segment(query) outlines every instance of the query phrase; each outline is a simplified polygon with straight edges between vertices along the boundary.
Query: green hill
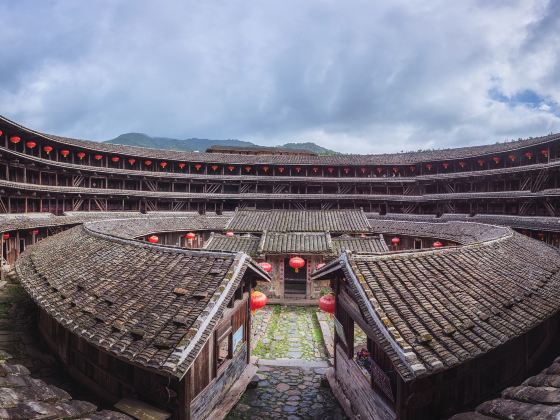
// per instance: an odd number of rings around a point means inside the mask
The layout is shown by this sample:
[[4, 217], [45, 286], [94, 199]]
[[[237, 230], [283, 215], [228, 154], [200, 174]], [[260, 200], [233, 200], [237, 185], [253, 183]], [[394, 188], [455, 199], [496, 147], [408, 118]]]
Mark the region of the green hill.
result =
[[[115, 144], [145, 147], [148, 148], [184, 151], [198, 151], [202, 152], [211, 146], [215, 145], [235, 147], [265, 147], [250, 142], [233, 139], [223, 140], [200, 139], [198, 138], [178, 139], [163, 137], [152, 137], [142, 133], [126, 133], [105, 142]], [[279, 147], [307, 150], [318, 154], [325, 155], [337, 154], [337, 152], [327, 149], [310, 142], [297, 143], [291, 142], [283, 145], [276, 145]]]

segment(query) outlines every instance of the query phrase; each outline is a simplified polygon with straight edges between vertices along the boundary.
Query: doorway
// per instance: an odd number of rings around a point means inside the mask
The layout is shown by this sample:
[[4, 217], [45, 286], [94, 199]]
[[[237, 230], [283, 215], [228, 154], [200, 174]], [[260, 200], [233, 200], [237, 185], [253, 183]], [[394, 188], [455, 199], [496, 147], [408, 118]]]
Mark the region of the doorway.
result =
[[307, 282], [307, 260], [303, 259], [306, 261], [306, 265], [298, 270], [297, 273], [289, 264], [290, 257], [284, 259], [284, 297], [301, 298], [306, 298]]

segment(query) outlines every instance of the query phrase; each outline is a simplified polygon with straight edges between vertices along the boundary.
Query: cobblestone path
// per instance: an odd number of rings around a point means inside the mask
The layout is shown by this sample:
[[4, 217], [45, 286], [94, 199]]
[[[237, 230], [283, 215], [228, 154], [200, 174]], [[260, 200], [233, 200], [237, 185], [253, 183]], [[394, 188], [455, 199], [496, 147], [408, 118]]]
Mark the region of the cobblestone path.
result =
[[269, 305], [254, 315], [252, 333], [253, 355], [257, 360], [259, 382], [257, 388], [248, 388], [239, 401], [226, 418], [228, 420], [283, 419], [291, 420], [306, 419], [337, 420], [346, 418], [343, 411], [329, 388], [324, 375], [328, 365], [326, 351], [316, 314], [317, 307], [291, 307]]
[[290, 420], [303, 419], [319, 419], [326, 420], [345, 419], [344, 413], [328, 387], [321, 386], [321, 379], [324, 375], [325, 368], [299, 368], [260, 366], [258, 374], [260, 378], [258, 387], [246, 391], [239, 402], [231, 412], [226, 419], [230, 420], [245, 419], [286, 419]]
[[[254, 321], [254, 327], [259, 333], [260, 339], [254, 335], [257, 340], [252, 354], [256, 357], [267, 359], [292, 359], [315, 360], [325, 360], [327, 357], [320, 328], [316, 315], [317, 307], [289, 307], [276, 305], [265, 309], [272, 315], [262, 314], [261, 318]], [[264, 321], [268, 318], [262, 332]]]

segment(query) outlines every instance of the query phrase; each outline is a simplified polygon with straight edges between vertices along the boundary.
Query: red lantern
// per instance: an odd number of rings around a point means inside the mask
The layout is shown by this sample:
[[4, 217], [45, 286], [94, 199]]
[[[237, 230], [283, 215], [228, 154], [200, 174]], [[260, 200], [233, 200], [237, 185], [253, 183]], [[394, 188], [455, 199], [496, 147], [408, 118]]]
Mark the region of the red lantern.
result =
[[267, 166], [263, 166], [262, 168], [265, 173], [267, 173], [269, 171], [269, 167]]
[[51, 146], [44, 146], [43, 149], [47, 154], [47, 155], [50, 154], [51, 151], [52, 153], [53, 147]]
[[445, 169], [449, 168], [449, 164], [448, 162], [444, 162], [440, 165], [444, 167], [442, 168]]
[[186, 167], [186, 163], [179, 163], [178, 165], [180, 169], [184, 169]]
[[3, 134], [2, 130], [0, 130], [0, 136]]
[[479, 166], [483, 166], [485, 162], [484, 159], [478, 159], [477, 162]]
[[94, 157], [95, 160], [99, 161], [104, 157], [100, 154], [96, 154]]
[[317, 167], [313, 167], [312, 170], [315, 174], [316, 173], [319, 171], [319, 168]]
[[78, 152], [77, 155], [80, 160], [83, 160], [86, 155], [86, 153], [84, 152]]
[[116, 163], [119, 162], [120, 158], [118, 156], [114, 156], [111, 158], [112, 162]]
[[250, 172], [252, 168], [250, 167], [252, 166], [245, 166], [244, 168], [246, 172]]
[[399, 172], [399, 168], [397, 167], [393, 167], [392, 169], [394, 173], [398, 173]]
[[391, 241], [392, 244], [396, 246], [398, 246], [400, 243], [400, 238], [398, 237], [393, 237]]
[[350, 168], [344, 168], [343, 170], [345, 174], [348, 174], [350, 172]]
[[135, 164], [136, 160], [137, 159], [131, 158], [130, 159], [129, 157], [128, 162], [131, 166]]
[[3, 233], [2, 237], [4, 241], [5, 240], [8, 240], [10, 238], [10, 234], [8, 233]]
[[415, 166], [411, 165], [410, 167], [409, 165], [409, 170], [413, 173], [414, 173], [416, 168]]
[[512, 154], [511, 153], [508, 157], [511, 162], [514, 162], [516, 160], [516, 156]]
[[229, 231], [224, 234], [228, 237], [232, 237], [234, 236], [234, 232], [233, 231]]
[[321, 310], [330, 314], [334, 314], [335, 312], [335, 308], [336, 304], [334, 294], [330, 293], [323, 296], [319, 299], [319, 306]]
[[233, 166], [228, 166], [228, 170], [231, 172], [236, 168]]
[[220, 167], [217, 165], [212, 165], [211, 168], [214, 172], [215, 171]]
[[163, 161], [161, 162], [160, 163], [160, 167], [164, 169], [168, 164], [167, 162]]
[[543, 149], [542, 148], [541, 153], [544, 157], [548, 157], [549, 151], [548, 153], [548, 149]]
[[426, 168], [431, 171], [433, 166], [431, 163], [427, 163], [429, 164], [426, 164]]
[[197, 171], [201, 169], [202, 165], [200, 164], [195, 164], [194, 166]]
[[61, 150], [60, 153], [65, 159], [70, 153], [70, 151], [65, 149], [63, 150]]
[[326, 264], [322, 262], [322, 263], [317, 264], [315, 269], [318, 270], [324, 267], [325, 267]]
[[152, 162], [151, 160], [145, 160], [144, 163], [146, 166], [151, 166]]
[[190, 232], [185, 235], [185, 238], [190, 241], [194, 240], [196, 236], [195, 233], [191, 232]]
[[496, 163], [494, 164], [499, 164], [501, 160], [501, 158], [496, 156], [491, 159]]
[[529, 151], [528, 151], [524, 153], [524, 155], [527, 159], [531, 160], [533, 156], [533, 153]]
[[300, 257], [296, 257], [298, 256], [290, 258], [289, 263], [290, 267], [292, 267], [295, 271], [296, 273], [299, 272], [299, 269], [305, 266], [305, 260]]
[[26, 147], [30, 149], [34, 149], [37, 145], [38, 144], [34, 141], [30, 141], [26, 142]]
[[30, 231], [31, 234], [36, 236], [37, 235], [39, 234], [39, 229], [35, 229]]
[[466, 165], [465, 161], [459, 161], [459, 166], [462, 168], [464, 168]]
[[284, 167], [278, 167], [278, 171], [281, 173], [285, 172], [284, 171]]
[[154, 235], [152, 235], [148, 237], [148, 241], [151, 243], [158, 243], [159, 241], [159, 240], [158, 236]]
[[20, 143], [21, 139], [19, 136], [11, 136], [10, 138], [10, 142], [14, 144], [16, 144]]
[[334, 168], [333, 167], [329, 167], [328, 166], [327, 171], [332, 174], [334, 172]]
[[268, 300], [267, 296], [263, 293], [259, 291], [252, 291], [251, 293], [250, 302], [250, 306], [251, 310], [253, 313], [262, 308], [267, 304]]
[[381, 167], [377, 167], [376, 170], [379, 175], [383, 170], [383, 168]]
[[301, 171], [301, 167], [295, 167], [295, 171], [298, 173], [302, 172]]
[[270, 273], [272, 270], [272, 265], [270, 263], [266, 262], [261, 262], [258, 264], [265, 272]]
[[433, 247], [435, 248], [439, 248], [443, 247], [443, 244], [439, 241], [437, 241], [433, 243]]

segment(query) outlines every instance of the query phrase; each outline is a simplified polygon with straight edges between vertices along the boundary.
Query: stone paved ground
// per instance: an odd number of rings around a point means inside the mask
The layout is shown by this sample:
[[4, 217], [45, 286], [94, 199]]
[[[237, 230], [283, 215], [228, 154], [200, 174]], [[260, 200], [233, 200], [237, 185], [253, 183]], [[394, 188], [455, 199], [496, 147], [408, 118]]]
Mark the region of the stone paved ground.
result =
[[[290, 307], [271, 305], [258, 312], [253, 319], [253, 356], [267, 361], [257, 362], [259, 382], [257, 388], [248, 388], [239, 401], [226, 418], [227, 420], [286, 419], [290, 420], [305, 419], [335, 420], [346, 419], [343, 411], [329, 388], [324, 375], [327, 367], [310, 367], [320, 364], [328, 367], [326, 351], [316, 314], [317, 307]], [[289, 364], [298, 366], [280, 366], [283, 364]], [[278, 365], [274, 367], [274, 359]]]
[[[327, 357], [320, 328], [316, 315], [317, 307], [290, 307], [275, 305], [265, 309], [272, 312], [264, 331], [254, 347], [253, 356], [266, 359], [292, 359], [315, 360], [325, 360]], [[262, 329], [262, 322], [256, 318], [253, 329]], [[262, 314], [261, 318], [266, 319], [266, 314]]]

